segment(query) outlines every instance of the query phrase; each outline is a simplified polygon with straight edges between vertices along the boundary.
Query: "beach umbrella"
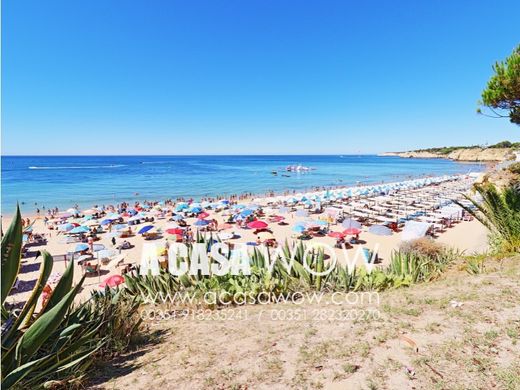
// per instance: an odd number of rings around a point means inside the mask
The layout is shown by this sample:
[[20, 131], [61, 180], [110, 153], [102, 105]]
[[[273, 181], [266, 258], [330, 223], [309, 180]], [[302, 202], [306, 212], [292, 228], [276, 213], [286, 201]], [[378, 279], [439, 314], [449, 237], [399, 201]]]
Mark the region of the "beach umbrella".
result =
[[191, 212], [197, 214], [201, 212], [202, 212], [202, 208], [200, 207], [193, 207], [188, 210]]
[[221, 203], [225, 205], [229, 205], [230, 201], [226, 199], [222, 199], [224, 200], [220, 200], [219, 203]]
[[104, 288], [107, 286], [114, 288], [121, 284], [125, 281], [123, 277], [120, 275], [112, 275], [104, 280], [99, 286], [99, 287]]
[[105, 245], [103, 244], [93, 244], [93, 249], [92, 247], [93, 252], [96, 252], [106, 249]]
[[246, 217], [252, 215], [254, 211], [250, 209], [244, 209], [244, 210], [240, 212], [240, 216], [242, 217]]
[[200, 227], [207, 226], [210, 222], [206, 220], [202, 219], [197, 219], [199, 220], [195, 221], [193, 225], [196, 226]]
[[298, 217], [306, 217], [308, 216], [308, 212], [305, 210], [297, 210], [295, 214]]
[[289, 208], [284, 206], [282, 207], [280, 207], [278, 211], [280, 212], [278, 213], [285, 214], [289, 212]]
[[169, 228], [171, 229], [166, 229], [166, 233], [173, 235], [183, 235], [184, 231], [183, 229], [177, 228]]
[[206, 218], [210, 215], [206, 212], [201, 212], [197, 217], [197, 218], [202, 219]]
[[348, 235], [356, 235], [361, 233], [361, 230], [357, 228], [348, 228], [343, 231], [343, 234]]
[[353, 228], [357, 228], [357, 229], [361, 228], [362, 224], [357, 221], [353, 219], [345, 219], [342, 223], [342, 227], [347, 228], [345, 229]]
[[291, 229], [296, 232], [301, 233], [306, 230], [305, 226], [301, 225], [296, 225]]
[[270, 220], [274, 222], [280, 222], [284, 220], [285, 218], [285, 217], [277, 215], [270, 217]]
[[253, 221], [247, 224], [247, 227], [251, 229], [262, 229], [268, 227], [268, 225], [266, 222], [258, 220], [254, 221]]
[[82, 252], [89, 249], [89, 245], [84, 243], [81, 243], [76, 245], [73, 252], [75, 253], [80, 252]]
[[184, 217], [180, 215], [175, 215], [171, 218], [175, 221], [179, 221], [184, 219]]
[[341, 232], [333, 231], [334, 232], [329, 232], [328, 235], [329, 237], [338, 238], [344, 238], [345, 236], [345, 234]]
[[119, 231], [119, 230], [123, 230], [129, 227], [128, 226], [127, 224], [117, 224], [112, 227], [113, 229]]
[[105, 226], [110, 224], [114, 221], [110, 219], [105, 219], [103, 220], [102, 220], [100, 224], [101, 226]]
[[385, 226], [381, 225], [374, 225], [370, 227], [368, 231], [373, 234], [383, 236], [388, 236], [392, 235], [392, 230]]
[[68, 234], [78, 234], [87, 233], [91, 230], [86, 226], [78, 226], [68, 231]]
[[142, 227], [138, 232], [138, 234], [143, 234], [148, 232], [153, 229], [154, 229], [154, 226], [152, 225], [146, 225]]
[[176, 204], [175, 209], [176, 212], [182, 211], [189, 208], [189, 205], [185, 202], [180, 202]]
[[60, 225], [58, 227], [59, 232], [60, 231], [69, 231], [75, 228], [75, 225], [71, 223], [68, 223]]

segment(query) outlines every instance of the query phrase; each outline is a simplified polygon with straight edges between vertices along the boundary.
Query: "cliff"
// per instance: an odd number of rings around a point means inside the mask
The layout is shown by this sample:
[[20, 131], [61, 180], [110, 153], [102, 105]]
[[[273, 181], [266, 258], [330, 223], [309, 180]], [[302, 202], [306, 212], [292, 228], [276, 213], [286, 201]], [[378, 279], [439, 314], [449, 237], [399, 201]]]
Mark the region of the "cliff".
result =
[[447, 154], [436, 153], [429, 151], [418, 151], [396, 152], [389, 152], [381, 154], [383, 156], [396, 156], [404, 158], [441, 158], [450, 159], [458, 161], [473, 161], [494, 162], [514, 159], [515, 155], [512, 148], [460, 148], [454, 150]]

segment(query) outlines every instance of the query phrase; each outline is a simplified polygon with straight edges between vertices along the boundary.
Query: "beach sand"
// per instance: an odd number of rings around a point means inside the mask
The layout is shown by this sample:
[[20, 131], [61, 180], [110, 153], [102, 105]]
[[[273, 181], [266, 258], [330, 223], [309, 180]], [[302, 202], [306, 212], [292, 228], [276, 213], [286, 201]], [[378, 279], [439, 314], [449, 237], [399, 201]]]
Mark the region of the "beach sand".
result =
[[[36, 219], [32, 229], [36, 233], [43, 233], [48, 241], [46, 245], [28, 247], [28, 257], [22, 259], [21, 271], [19, 276], [20, 284], [17, 292], [10, 295], [7, 300], [12, 303], [24, 301], [30, 293], [38, 277], [41, 258], [35, 259], [36, 252], [40, 250], [46, 250], [56, 257], [53, 268], [53, 272], [63, 273], [68, 262], [59, 259], [72, 250], [76, 244], [67, 244], [62, 242], [64, 236], [56, 231], [47, 229], [41, 219]], [[487, 231], [477, 220], [459, 222], [438, 237], [438, 242], [457, 249], [467, 254], [483, 252], [487, 249]], [[340, 249], [333, 249], [340, 264], [346, 264], [345, 254], [350, 259], [356, 258], [357, 251], [362, 247], [377, 250], [382, 267], [388, 264], [392, 250], [397, 249], [401, 242], [401, 233], [397, 233], [390, 236], [376, 236], [364, 230], [360, 235], [361, 244], [345, 251]], [[167, 238], [150, 241], [145, 241], [142, 236], [137, 235], [125, 239], [134, 246], [130, 249], [121, 251], [126, 263], [139, 264], [141, 260], [141, 253], [144, 243], [155, 243], [159, 246], [163, 246]], [[79, 296], [80, 299], [88, 298], [92, 290], [99, 289], [99, 283], [111, 275], [120, 274], [121, 269], [114, 265], [112, 267], [102, 266], [103, 274], [99, 276], [88, 276], [84, 283], [84, 287]], [[286, 218], [287, 226], [281, 226], [275, 223], [268, 225], [279, 242], [283, 243], [286, 239], [290, 242], [295, 242], [291, 228], [297, 221], [302, 219], [290, 214]], [[231, 230], [240, 237], [227, 242], [239, 243], [254, 242], [256, 237], [251, 229], [241, 229], [234, 226]], [[306, 245], [325, 244], [333, 248], [336, 239], [325, 236], [306, 241]], [[99, 234], [100, 240], [95, 243], [105, 244], [107, 249], [113, 249], [111, 238], [104, 234]], [[162, 229], [170, 223], [165, 218], [154, 221], [155, 226]], [[75, 265], [75, 282], [81, 280], [82, 272], [80, 266]], [[223, 217], [214, 212], [210, 212], [210, 217], [218, 220], [219, 224], [223, 224]], [[3, 225], [4, 232], [9, 225], [11, 218], [3, 218]], [[331, 225], [331, 230], [342, 231], [341, 225]], [[186, 218], [187, 223], [191, 225], [197, 219], [193, 218]], [[116, 244], [120, 244], [123, 240], [118, 238]], [[329, 248], [325, 253], [330, 254]], [[358, 263], [362, 258], [358, 256]]]

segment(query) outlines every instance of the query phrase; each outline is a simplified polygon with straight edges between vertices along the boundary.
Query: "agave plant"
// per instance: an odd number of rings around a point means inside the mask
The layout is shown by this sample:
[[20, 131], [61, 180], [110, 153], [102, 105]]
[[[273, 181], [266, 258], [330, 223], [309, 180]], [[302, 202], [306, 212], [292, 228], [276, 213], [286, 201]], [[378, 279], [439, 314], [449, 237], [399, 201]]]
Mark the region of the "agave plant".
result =
[[[272, 296], [285, 296], [297, 291], [380, 291], [392, 288], [397, 288], [434, 279], [442, 273], [446, 266], [454, 257], [455, 253], [445, 248], [429, 255], [412, 252], [400, 251], [393, 252], [390, 266], [384, 269], [376, 268], [369, 272], [364, 268], [351, 269], [347, 266], [337, 265], [325, 275], [320, 275], [325, 269], [325, 256], [323, 250], [308, 251], [302, 242], [292, 246], [286, 241], [282, 248], [282, 255], [293, 267], [287, 268], [281, 258], [274, 258], [273, 252], [254, 249], [250, 258], [251, 275], [188, 275], [176, 276], [163, 269], [158, 276], [140, 275], [138, 271], [125, 276], [126, 285], [125, 292], [133, 297], [139, 297], [145, 300], [168, 297], [181, 292], [201, 297], [208, 292], [215, 292], [221, 303], [229, 302], [235, 293], [245, 293], [253, 303], [260, 293], [268, 293]], [[188, 245], [188, 258], [181, 260], [188, 261], [193, 249]], [[207, 242], [201, 237], [200, 242]], [[190, 305], [195, 302], [190, 300]]]
[[[31, 294], [20, 310], [9, 307], [6, 300], [18, 276], [21, 260], [22, 232], [21, 212], [17, 209], [14, 219], [2, 240], [1, 257], [1, 266], [2, 354], [1, 358], [2, 376], [2, 388], [36, 388], [60, 385], [65, 386], [80, 381], [93, 361], [90, 357], [113, 340], [128, 338], [127, 328], [132, 324], [131, 332], [135, 330], [132, 320], [123, 327], [121, 319], [128, 320], [137, 309], [134, 303], [124, 313], [120, 313], [122, 307], [117, 297], [107, 290], [103, 296], [109, 303], [104, 303], [101, 295], [93, 296], [90, 301], [74, 306], [74, 300], [82, 286], [84, 277], [73, 287], [74, 269], [71, 261], [46, 303], [37, 311], [38, 302], [52, 270], [53, 260], [50, 254], [43, 250], [40, 275]], [[125, 334], [121, 336], [122, 329]]]
[[520, 251], [520, 187], [512, 185], [500, 191], [492, 184], [488, 183], [483, 185], [476, 185], [475, 189], [482, 198], [482, 202], [467, 195], [463, 195], [471, 202], [473, 208], [459, 202], [455, 202], [463, 208], [489, 229], [494, 236], [498, 239], [498, 250], [508, 252], [515, 252]]
[[[42, 267], [40, 275], [30, 296], [23, 306], [21, 310], [8, 309], [4, 303], [18, 275], [21, 260], [22, 232], [21, 212], [17, 209], [14, 219], [2, 240], [1, 261], [2, 347], [2, 388], [9, 388], [28, 377], [34, 378], [44, 378], [48, 373], [65, 371], [80, 365], [82, 361], [95, 351], [96, 345], [85, 348], [83, 344], [71, 345], [67, 342], [74, 336], [78, 336], [78, 328], [72, 324], [64, 327], [74, 299], [82, 284], [83, 280], [73, 288], [73, 267], [69, 266], [53, 292], [45, 307], [35, 315], [35, 311], [38, 301], [52, 269], [53, 261], [49, 253], [42, 252]], [[49, 345], [50, 340], [56, 341], [53, 345]]]

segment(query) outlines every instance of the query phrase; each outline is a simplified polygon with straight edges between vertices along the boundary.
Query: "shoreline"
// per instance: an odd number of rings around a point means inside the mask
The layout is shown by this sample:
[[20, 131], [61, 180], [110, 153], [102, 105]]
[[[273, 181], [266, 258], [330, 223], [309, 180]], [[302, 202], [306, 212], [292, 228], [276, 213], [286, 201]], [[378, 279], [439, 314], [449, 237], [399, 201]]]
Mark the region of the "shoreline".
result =
[[[418, 180], [430, 178], [437, 178], [447, 176], [465, 176], [477, 173], [481, 174], [489, 171], [494, 165], [490, 164], [486, 164], [486, 169], [479, 172], [470, 171], [466, 173], [435, 175], [431, 174], [411, 175], [407, 175], [405, 180], [393, 181], [369, 181], [365, 182], [359, 181], [354, 185], [320, 186], [314, 186], [303, 189], [287, 189], [283, 191], [268, 191], [264, 193], [249, 193], [245, 196], [241, 193], [228, 195], [228, 194], [196, 198], [192, 197], [184, 197], [160, 199], [121, 200], [116, 202], [103, 205], [109, 207], [125, 202], [129, 204], [137, 202], [142, 203], [150, 202], [151, 203], [158, 203], [170, 200], [174, 203], [182, 200], [191, 199], [195, 202], [202, 202], [207, 199], [219, 200], [232, 197], [234, 201], [241, 202], [254, 202], [255, 199], [266, 199], [287, 196], [304, 193], [315, 193], [327, 191], [343, 190], [381, 185], [388, 185], [401, 183], [413, 180]], [[40, 219], [47, 215], [48, 208], [41, 210], [39, 215], [35, 212], [29, 213], [25, 213], [21, 209], [21, 213], [24, 218], [30, 218], [31, 220]], [[6, 214], [2, 208], [0, 215], [2, 228], [4, 228], [3, 223], [4, 219], [11, 220], [14, 215], [14, 211]], [[101, 202], [94, 202], [93, 204], [79, 207], [80, 210], [90, 208], [96, 205], [100, 205]], [[64, 208], [58, 211], [62, 212], [70, 208], [74, 208], [75, 204], [71, 204]]]

